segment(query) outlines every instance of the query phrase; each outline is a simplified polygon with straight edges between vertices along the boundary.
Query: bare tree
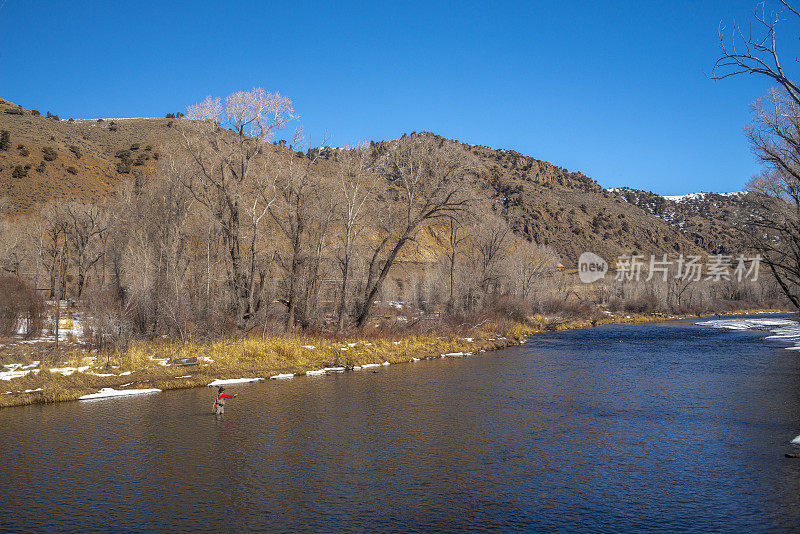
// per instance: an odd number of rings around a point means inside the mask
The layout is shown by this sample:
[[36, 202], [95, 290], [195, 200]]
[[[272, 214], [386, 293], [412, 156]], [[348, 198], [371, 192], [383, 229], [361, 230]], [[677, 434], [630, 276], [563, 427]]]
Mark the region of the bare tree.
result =
[[339, 201], [336, 195], [331, 193], [331, 188], [327, 187], [328, 178], [320, 173], [320, 180], [315, 188], [313, 188], [308, 202], [310, 206], [310, 214], [308, 228], [308, 239], [310, 256], [306, 271], [306, 280], [305, 293], [303, 298], [304, 306], [304, 314], [308, 326], [313, 326], [320, 323], [326, 310], [322, 300], [322, 294], [325, 279], [332, 270], [334, 241], [333, 234], [337, 214], [336, 207]]
[[456, 265], [456, 261], [467, 238], [460, 222], [455, 218], [448, 219], [447, 250], [446, 256], [448, 263], [448, 288], [449, 294], [447, 306], [452, 312], [455, 304], [454, 292]]
[[106, 212], [98, 206], [86, 203], [73, 202], [65, 205], [66, 235], [75, 257], [74, 265], [77, 271], [77, 284], [75, 296], [79, 299], [82, 295], [86, 284], [86, 279], [90, 269], [101, 260], [105, 252], [104, 247], [108, 228]]
[[237, 325], [242, 329], [251, 327], [262, 304], [262, 293], [268, 269], [268, 259], [259, 243], [269, 209], [277, 197], [275, 185], [277, 171], [271, 165], [270, 155], [277, 149], [267, 142], [276, 132], [296, 117], [291, 100], [277, 93], [269, 93], [260, 88], [230, 94], [223, 103], [219, 98], [208, 97], [200, 104], [188, 107], [186, 118], [180, 122], [186, 158], [182, 161], [172, 160], [170, 170], [219, 226], [227, 257], [227, 281], [232, 294]]
[[[718, 32], [721, 54], [715, 63], [710, 78], [719, 80], [744, 74], [752, 74], [768, 78], [779, 84], [796, 104], [800, 104], [800, 89], [787, 74], [782, 63], [778, 47], [778, 26], [787, 20], [781, 11], [767, 13], [766, 4], [762, 1], [754, 11], [753, 16], [756, 27], [755, 35], [751, 27], [746, 33], [739, 25], [735, 24], [729, 34], [725, 34], [726, 28], [721, 24]], [[785, 0], [779, 0], [781, 5], [793, 16], [800, 17], [800, 13]]]
[[20, 225], [7, 219], [2, 219], [0, 222], [0, 269], [15, 276], [20, 279], [23, 262], [28, 248], [28, 239]]
[[42, 236], [39, 252], [49, 275], [50, 283], [49, 298], [55, 298], [57, 294], [64, 299], [66, 287], [66, 276], [62, 276], [69, 266], [69, 258], [67, 252], [68, 241], [67, 237], [68, 223], [62, 206], [55, 202], [50, 202], [41, 209], [38, 230]]
[[337, 258], [341, 272], [342, 280], [339, 290], [337, 310], [337, 323], [339, 331], [344, 329], [347, 315], [347, 300], [350, 288], [349, 283], [355, 243], [360, 236], [365, 226], [364, 219], [369, 214], [370, 202], [379, 177], [369, 169], [368, 150], [365, 142], [357, 147], [347, 150], [341, 155], [340, 164], [337, 170], [337, 192], [340, 199], [337, 206], [343, 230], [339, 238], [340, 244]]
[[476, 229], [477, 231], [473, 237], [473, 245], [478, 261], [478, 267], [476, 280], [485, 297], [491, 290], [498, 293], [503, 275], [501, 267], [510, 252], [509, 246], [511, 239], [509, 226], [506, 222], [496, 217], [489, 216], [482, 221]]
[[793, 173], [774, 171], [766, 172], [752, 180], [749, 185], [750, 190], [758, 193], [750, 203], [755, 207], [752, 224], [755, 231], [751, 235], [755, 245], [787, 298], [796, 308], [800, 309], [800, 184]]
[[753, 105], [754, 117], [747, 131], [752, 148], [765, 167], [764, 172], [747, 186], [756, 195], [751, 195], [754, 216], [753, 220], [752, 245], [763, 254], [763, 258], [785, 294], [795, 307], [800, 308], [800, 88], [785, 69], [779, 49], [778, 28], [790, 18], [796, 24], [800, 18], [800, 12], [785, 0], [780, 0], [783, 11], [768, 13], [763, 2], [754, 13], [755, 31], [745, 32], [735, 24], [727, 39], [721, 26], [719, 33], [721, 52], [710, 77], [717, 80], [745, 74], [753, 74], [778, 85]]
[[538, 280], [544, 280], [552, 277], [558, 269], [559, 261], [558, 255], [549, 247], [529, 242], [521, 239], [510, 255], [512, 266], [512, 274], [515, 278], [516, 294], [527, 301], [532, 298], [535, 285]]
[[[381, 237], [374, 248], [368, 266], [363, 300], [355, 323], [360, 327], [364, 325], [375, 299], [398, 256], [407, 243], [415, 239], [419, 230], [432, 221], [450, 217], [464, 209], [469, 201], [462, 183], [467, 171], [464, 162], [466, 155], [429, 134], [420, 134], [392, 142], [388, 152], [378, 161], [377, 170], [388, 182], [384, 205], [379, 208], [394, 216], [384, 219], [390, 223], [384, 225]], [[397, 201], [392, 197], [397, 193]]]
[[[307, 242], [311, 212], [309, 200], [319, 178], [315, 173], [315, 166], [321, 156], [318, 149], [310, 150], [305, 155], [301, 152], [296, 153], [291, 150], [282, 151], [281, 158], [283, 163], [275, 185], [276, 194], [273, 201], [267, 205], [267, 210], [278, 229], [278, 233], [286, 239], [288, 246], [282, 251], [278, 250], [276, 256], [287, 276], [286, 285], [286, 297], [284, 301], [287, 307], [286, 327], [290, 330], [294, 329], [298, 314], [302, 268], [310, 256], [307, 249]], [[291, 148], [299, 148], [303, 142], [302, 131], [296, 130], [294, 137], [294, 142]]]
[[69, 268], [68, 241], [67, 237], [68, 225], [63, 209], [55, 202], [50, 202], [42, 208], [40, 230], [43, 236], [42, 245], [39, 250], [43, 257], [43, 261], [48, 267], [50, 279], [50, 298], [55, 299], [55, 310], [54, 327], [56, 346], [58, 346], [60, 321], [60, 302], [66, 295], [66, 273]]

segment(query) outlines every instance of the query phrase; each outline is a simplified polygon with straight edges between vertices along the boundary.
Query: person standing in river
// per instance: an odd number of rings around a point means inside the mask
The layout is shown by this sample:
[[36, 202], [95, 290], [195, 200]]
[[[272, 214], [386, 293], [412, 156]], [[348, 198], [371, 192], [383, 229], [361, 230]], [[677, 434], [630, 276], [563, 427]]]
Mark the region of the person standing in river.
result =
[[237, 396], [236, 394], [224, 394], [224, 387], [220, 386], [218, 390], [217, 398], [214, 405], [215, 415], [220, 416], [224, 414], [224, 410], [225, 400], [229, 398], [233, 398]]

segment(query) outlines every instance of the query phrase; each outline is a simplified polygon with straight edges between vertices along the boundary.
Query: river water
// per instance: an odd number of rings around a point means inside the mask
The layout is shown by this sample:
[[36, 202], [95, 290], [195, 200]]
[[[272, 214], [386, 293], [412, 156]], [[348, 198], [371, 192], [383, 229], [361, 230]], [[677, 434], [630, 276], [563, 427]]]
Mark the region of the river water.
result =
[[717, 330], [682, 322], [653, 325], [604, 327], [533, 336], [526, 345], [462, 359], [443, 359], [324, 377], [306, 377], [228, 388], [238, 393], [221, 421], [211, 415], [212, 388], [164, 392], [146, 396], [5, 409], [0, 414], [0, 531], [239, 532], [243, 531], [456, 532], [573, 531], [590, 532], [697, 531], [744, 532], [787, 531], [800, 529], [800, 460], [783, 458], [800, 429], [800, 355], [764, 338], [765, 332]]

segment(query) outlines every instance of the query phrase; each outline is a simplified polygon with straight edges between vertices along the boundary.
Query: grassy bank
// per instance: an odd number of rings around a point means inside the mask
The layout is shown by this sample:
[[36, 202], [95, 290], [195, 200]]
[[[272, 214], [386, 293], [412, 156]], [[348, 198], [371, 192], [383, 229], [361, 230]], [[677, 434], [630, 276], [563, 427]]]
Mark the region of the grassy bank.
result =
[[[400, 363], [421, 359], [446, 356], [459, 357], [519, 344], [527, 336], [539, 332], [564, 330], [611, 324], [633, 324], [699, 317], [656, 314], [622, 314], [590, 319], [537, 315], [528, 318], [524, 323], [490, 322], [455, 333], [413, 334], [391, 338], [357, 337], [349, 339], [333, 339], [304, 335], [270, 335], [203, 343], [158, 341], [132, 343], [126, 350], [100, 353], [76, 348], [59, 355], [57, 364], [36, 364], [35, 353], [27, 353], [29, 370], [17, 363], [21, 376], [0, 382], [0, 407], [76, 400], [82, 395], [110, 387], [118, 389], [158, 388], [164, 390], [204, 386], [216, 379], [251, 377], [267, 378], [274, 375], [292, 373], [297, 375], [329, 367], [356, 367], [369, 364]], [[196, 357], [199, 365], [182, 367], [170, 365], [170, 359]], [[776, 313], [783, 310], [751, 310], [725, 313], [725, 315], [752, 313]], [[43, 351], [40, 362], [48, 359]]]

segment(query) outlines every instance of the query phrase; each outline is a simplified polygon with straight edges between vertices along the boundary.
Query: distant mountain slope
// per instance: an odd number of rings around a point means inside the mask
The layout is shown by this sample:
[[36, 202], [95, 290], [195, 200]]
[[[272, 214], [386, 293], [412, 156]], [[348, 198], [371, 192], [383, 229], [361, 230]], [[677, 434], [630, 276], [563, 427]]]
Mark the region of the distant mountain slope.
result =
[[565, 265], [574, 265], [579, 255], [585, 251], [594, 251], [609, 260], [624, 254], [702, 253], [701, 247], [686, 238], [679, 229], [649, 212], [598, 185], [595, 181], [579, 172], [572, 172], [552, 164], [508, 150], [499, 150], [477, 145], [463, 145], [476, 157], [486, 182], [477, 186], [483, 188], [484, 194], [497, 200], [514, 230], [540, 243], [549, 245], [562, 255]]
[[750, 216], [748, 205], [749, 192], [719, 193], [703, 192], [677, 196], [660, 196], [651, 192], [623, 187], [611, 191], [630, 203], [665, 221], [682, 232], [685, 237], [698, 246], [712, 254], [726, 254], [744, 252], [746, 248], [745, 228]]
[[[460, 143], [424, 132], [437, 138], [441, 144], [450, 143], [458, 146], [476, 169], [475, 195], [491, 200], [515, 231], [537, 242], [551, 246], [561, 255], [565, 265], [572, 266], [583, 251], [593, 251], [610, 260], [622, 254], [702, 253], [736, 250], [738, 226], [744, 213], [738, 197], [711, 194], [678, 202], [634, 189], [605, 190], [589, 177], [513, 151]], [[35, 204], [54, 199], [100, 199], [112, 194], [123, 180], [130, 177], [145, 180], [155, 177], [158, 159], [174, 148], [180, 140], [172, 119], [157, 118], [60, 120], [39, 115], [0, 99], [0, 130], [9, 131], [10, 141], [7, 150], [0, 150], [0, 197], [7, 197], [15, 213], [28, 212]], [[338, 164], [331, 157], [325, 167]], [[337, 149], [323, 151], [329, 155]]]

